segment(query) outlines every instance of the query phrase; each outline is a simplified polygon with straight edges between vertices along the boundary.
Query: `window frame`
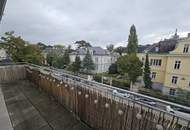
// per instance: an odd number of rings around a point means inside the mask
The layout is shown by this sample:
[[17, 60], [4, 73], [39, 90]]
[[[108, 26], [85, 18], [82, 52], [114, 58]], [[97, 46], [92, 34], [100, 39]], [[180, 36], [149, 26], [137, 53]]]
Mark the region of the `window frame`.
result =
[[157, 76], [157, 72], [152, 72], [151, 75], [151, 79], [155, 80]]
[[188, 53], [189, 51], [189, 47], [190, 45], [188, 44], [184, 44], [183, 53]]
[[181, 68], [181, 60], [175, 60], [174, 65], [174, 69], [177, 70]]

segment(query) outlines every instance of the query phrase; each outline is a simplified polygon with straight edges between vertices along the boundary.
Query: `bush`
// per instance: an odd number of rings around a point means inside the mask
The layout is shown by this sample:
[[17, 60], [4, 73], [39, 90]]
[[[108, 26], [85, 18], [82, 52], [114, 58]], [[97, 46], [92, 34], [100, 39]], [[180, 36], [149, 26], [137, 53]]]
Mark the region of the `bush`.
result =
[[[129, 84], [128, 80], [124, 80], [113, 78], [112, 79], [112, 86], [124, 89], [128, 90], [130, 87], [130, 82]], [[101, 75], [95, 75], [94, 78], [95, 81], [99, 82], [103, 81], [101, 79]], [[110, 82], [109, 81], [105, 81], [104, 79], [104, 84], [106, 84], [110, 85]]]
[[190, 107], [190, 100], [186, 98], [176, 97], [168, 95], [163, 94], [161, 91], [157, 90], [150, 89], [146, 88], [140, 88], [139, 91], [139, 93], [150, 96], [164, 100], [172, 102], [186, 106]]

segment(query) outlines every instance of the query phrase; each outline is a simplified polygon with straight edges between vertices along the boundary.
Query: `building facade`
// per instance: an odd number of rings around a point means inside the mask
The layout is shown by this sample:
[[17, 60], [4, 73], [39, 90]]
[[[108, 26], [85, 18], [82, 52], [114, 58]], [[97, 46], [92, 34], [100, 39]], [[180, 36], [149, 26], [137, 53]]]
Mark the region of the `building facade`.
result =
[[[102, 47], [90, 47], [88, 48], [90, 53], [92, 57], [92, 59], [95, 65], [95, 68], [94, 73], [98, 73], [107, 72], [111, 64], [116, 62], [116, 61], [119, 56], [118, 54], [114, 53], [110, 54], [107, 50], [100, 48]], [[86, 48], [82, 48], [78, 49], [71, 53], [70, 56], [71, 63], [75, 61], [75, 57], [78, 55], [80, 57], [81, 61], [83, 60], [86, 54], [87, 50]]]
[[185, 90], [189, 90], [190, 92], [190, 35], [189, 33], [187, 38], [179, 39], [178, 39], [176, 43], [175, 48], [167, 53], [156, 53], [160, 48], [155, 47], [155, 53], [150, 52], [148, 51], [145, 53], [138, 53], [138, 57], [144, 62], [146, 53], [150, 54], [149, 55], [149, 60], [151, 71], [151, 76], [153, 83], [153, 88], [161, 90], [164, 93], [171, 95], [176, 95], [176, 92], [180, 89]]

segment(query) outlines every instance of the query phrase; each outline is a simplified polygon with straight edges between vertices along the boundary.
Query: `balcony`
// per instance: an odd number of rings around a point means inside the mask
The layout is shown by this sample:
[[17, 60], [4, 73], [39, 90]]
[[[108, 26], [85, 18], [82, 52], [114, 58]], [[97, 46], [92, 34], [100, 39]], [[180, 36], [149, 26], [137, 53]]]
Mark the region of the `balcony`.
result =
[[[96, 130], [143, 130], [141, 129], [149, 130], [177, 130], [184, 129], [189, 130], [190, 118], [178, 115], [174, 113], [167, 112], [163, 107], [167, 105], [189, 109], [188, 107], [182, 106], [136, 93], [95, 82], [86, 80], [82, 78], [58, 71], [55, 69], [50, 69], [46, 67], [29, 64], [14, 64], [12, 65], [4, 65], [0, 67], [0, 84], [6, 106], [8, 118], [12, 122], [8, 124], [15, 130], [29, 130], [54, 129], [58, 130], [61, 129], [72, 130], [87, 130], [92, 128]], [[144, 98], [153, 100], [159, 105], [152, 105], [137, 101], [136, 98]], [[130, 95], [131, 98], [116, 94], [113, 93], [114, 90]]]

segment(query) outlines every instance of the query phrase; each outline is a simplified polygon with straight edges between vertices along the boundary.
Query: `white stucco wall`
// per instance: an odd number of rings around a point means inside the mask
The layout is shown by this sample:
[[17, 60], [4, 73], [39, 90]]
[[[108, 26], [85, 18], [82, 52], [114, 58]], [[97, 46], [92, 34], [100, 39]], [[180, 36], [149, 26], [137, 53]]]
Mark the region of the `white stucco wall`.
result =
[[0, 60], [8, 58], [7, 57], [7, 55], [5, 50], [4, 49], [0, 49]]
[[[109, 68], [109, 66], [117, 60], [117, 57], [109, 55], [92, 55], [92, 58], [95, 65], [95, 69], [94, 72], [97, 73], [107, 72]], [[72, 54], [71, 56], [70, 54], [70, 58], [71, 62], [74, 62], [75, 60], [76, 55]], [[84, 59], [85, 55], [77, 55], [80, 56], [81, 61]]]

